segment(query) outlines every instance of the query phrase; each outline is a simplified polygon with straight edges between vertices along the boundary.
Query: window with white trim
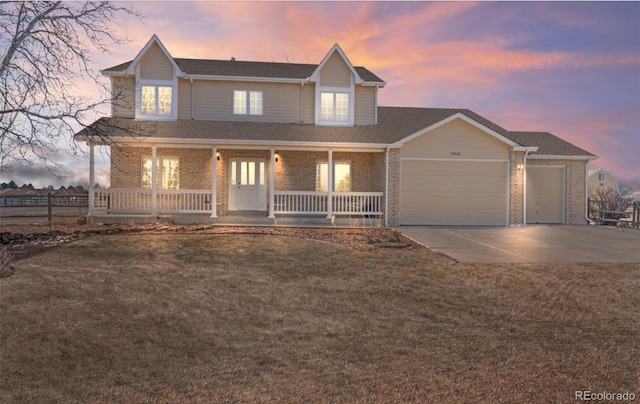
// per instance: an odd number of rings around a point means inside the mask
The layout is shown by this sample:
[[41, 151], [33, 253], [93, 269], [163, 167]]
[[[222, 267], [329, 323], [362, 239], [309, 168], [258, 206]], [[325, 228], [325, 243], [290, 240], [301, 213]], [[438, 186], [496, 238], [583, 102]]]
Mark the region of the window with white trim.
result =
[[235, 115], [263, 115], [263, 91], [234, 90], [233, 113]]
[[142, 115], [172, 116], [173, 112], [173, 86], [155, 85], [141, 85], [141, 96], [140, 111]]
[[347, 92], [320, 92], [320, 120], [327, 122], [350, 122], [350, 94]]
[[598, 172], [598, 180], [600, 183], [604, 183], [605, 181], [605, 173], [603, 172]]
[[[176, 190], [179, 189], [179, 159], [175, 157], [157, 157], [156, 162], [156, 189]], [[150, 156], [144, 156], [142, 162], [142, 189], [151, 189], [152, 179], [152, 160]]]
[[[351, 162], [342, 162], [338, 161], [333, 164], [334, 168], [333, 173], [333, 191], [338, 192], [351, 192]], [[318, 161], [316, 164], [316, 191], [323, 192], [328, 192], [328, 161]]]

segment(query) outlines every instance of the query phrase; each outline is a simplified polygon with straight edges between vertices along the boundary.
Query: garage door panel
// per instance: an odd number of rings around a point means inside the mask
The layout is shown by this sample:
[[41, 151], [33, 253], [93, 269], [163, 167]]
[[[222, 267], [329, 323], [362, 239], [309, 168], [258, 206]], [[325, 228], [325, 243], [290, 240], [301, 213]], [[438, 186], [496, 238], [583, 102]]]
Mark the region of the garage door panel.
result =
[[420, 209], [425, 206], [427, 201], [423, 193], [404, 193], [405, 196], [403, 204], [403, 208], [408, 209]]
[[526, 173], [526, 205], [527, 224], [534, 224], [541, 223], [548, 224], [560, 224], [564, 222], [564, 167], [528, 166]]
[[424, 209], [440, 209], [444, 210], [448, 208], [459, 209], [496, 209], [504, 211], [506, 204], [506, 198], [494, 194], [478, 193], [473, 194], [472, 204], [470, 204], [468, 192], [450, 193], [441, 193], [436, 192], [429, 193], [428, 197], [423, 197], [419, 199]]
[[507, 185], [506, 162], [434, 161], [402, 160], [401, 165], [401, 183], [400, 208], [401, 224], [432, 225], [506, 225], [507, 199]]
[[403, 220], [407, 224], [420, 222], [425, 220], [425, 217], [430, 219], [428, 225], [495, 225], [500, 222], [504, 222], [504, 211], [500, 210], [494, 211], [481, 210], [471, 211], [467, 209], [449, 209], [445, 210], [439, 209], [435, 210], [431, 209], [416, 209], [412, 210], [403, 211]]

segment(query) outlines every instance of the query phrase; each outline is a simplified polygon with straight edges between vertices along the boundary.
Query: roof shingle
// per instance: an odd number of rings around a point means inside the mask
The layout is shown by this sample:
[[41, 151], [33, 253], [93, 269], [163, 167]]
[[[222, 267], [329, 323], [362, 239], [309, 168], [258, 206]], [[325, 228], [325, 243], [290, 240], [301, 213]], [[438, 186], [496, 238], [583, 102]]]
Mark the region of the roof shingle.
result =
[[456, 114], [460, 113], [522, 146], [540, 147], [536, 155], [578, 156], [593, 157], [594, 155], [547, 132], [511, 132], [467, 109], [412, 108], [396, 107], [380, 107], [378, 124], [348, 127], [334, 126], [318, 126], [311, 124], [188, 120], [166, 121], [140, 121], [122, 118], [102, 118], [76, 134], [77, 139], [98, 138], [105, 135], [115, 137], [130, 137], [130, 132], [142, 137], [182, 140], [192, 139], [231, 142], [237, 141], [246, 142], [290, 142], [314, 144], [333, 143], [372, 145], [390, 145]]
[[[317, 69], [318, 65], [310, 64], [283, 63], [271, 62], [260, 62], [229, 60], [219, 60], [197, 59], [173, 58], [176, 63], [184, 73], [191, 75], [224, 76], [235, 77], [256, 77], [265, 78], [296, 79], [303, 80], [309, 78], [313, 72]], [[365, 82], [376, 82], [383, 83], [384, 81], [364, 67], [355, 67], [356, 71]], [[130, 61], [102, 70], [106, 73], [113, 73], [125, 71], [133, 61]]]

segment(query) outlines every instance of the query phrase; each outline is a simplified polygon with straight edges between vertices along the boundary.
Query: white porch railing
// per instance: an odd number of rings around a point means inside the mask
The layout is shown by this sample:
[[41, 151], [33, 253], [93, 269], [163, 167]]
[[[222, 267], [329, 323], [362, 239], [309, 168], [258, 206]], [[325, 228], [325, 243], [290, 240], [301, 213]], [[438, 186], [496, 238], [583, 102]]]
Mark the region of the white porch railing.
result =
[[[94, 208], [95, 211], [111, 213], [132, 213], [147, 214], [152, 212], [153, 204], [151, 190], [108, 188], [110, 189], [95, 189]], [[156, 193], [156, 211], [158, 214], [169, 213], [207, 213], [211, 211], [211, 190], [158, 190]]]
[[274, 214], [327, 214], [328, 210], [327, 203], [327, 192], [300, 191], [274, 191]]
[[[328, 209], [328, 192], [301, 191], [274, 191], [274, 214], [329, 214]], [[383, 215], [383, 210], [382, 204], [384, 194], [381, 192], [338, 192], [333, 193], [331, 214], [342, 215]]]
[[375, 216], [383, 213], [382, 199], [384, 194], [381, 192], [337, 192], [333, 194], [333, 214], [342, 215], [359, 215], [359, 214]]
[[[274, 191], [274, 214], [307, 215], [356, 215], [377, 216], [383, 214], [383, 192], [337, 192], [332, 194], [332, 212], [328, 213], [328, 192], [300, 191]], [[153, 209], [152, 190], [107, 188], [94, 190], [94, 212], [117, 214], [151, 214]], [[156, 190], [156, 214], [191, 213], [211, 213], [211, 190]]]

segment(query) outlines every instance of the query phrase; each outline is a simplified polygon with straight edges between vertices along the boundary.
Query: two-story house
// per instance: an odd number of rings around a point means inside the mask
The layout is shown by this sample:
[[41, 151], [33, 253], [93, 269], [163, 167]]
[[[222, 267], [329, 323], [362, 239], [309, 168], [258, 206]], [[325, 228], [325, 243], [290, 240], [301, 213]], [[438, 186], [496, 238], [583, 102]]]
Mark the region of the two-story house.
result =
[[378, 106], [378, 93], [387, 83], [364, 67], [354, 66], [336, 43], [319, 64], [298, 64], [173, 58], [155, 34], [133, 60], [101, 71], [111, 82], [114, 99], [111, 117], [102, 118], [75, 135], [90, 145], [90, 184], [94, 184], [94, 145], [111, 144], [111, 188], [105, 189], [90, 188], [90, 221], [152, 221], [163, 215], [190, 221], [232, 221], [244, 216], [263, 221], [356, 218], [378, 219], [383, 225], [485, 225], [510, 226], [532, 223], [585, 223], [587, 164], [596, 156], [546, 132], [511, 132], [466, 109], [403, 108]]
[[591, 198], [598, 199], [598, 195], [608, 194], [619, 195], [619, 189], [616, 177], [609, 172], [603, 169], [594, 169], [596, 168], [588, 170], [588, 193]]

